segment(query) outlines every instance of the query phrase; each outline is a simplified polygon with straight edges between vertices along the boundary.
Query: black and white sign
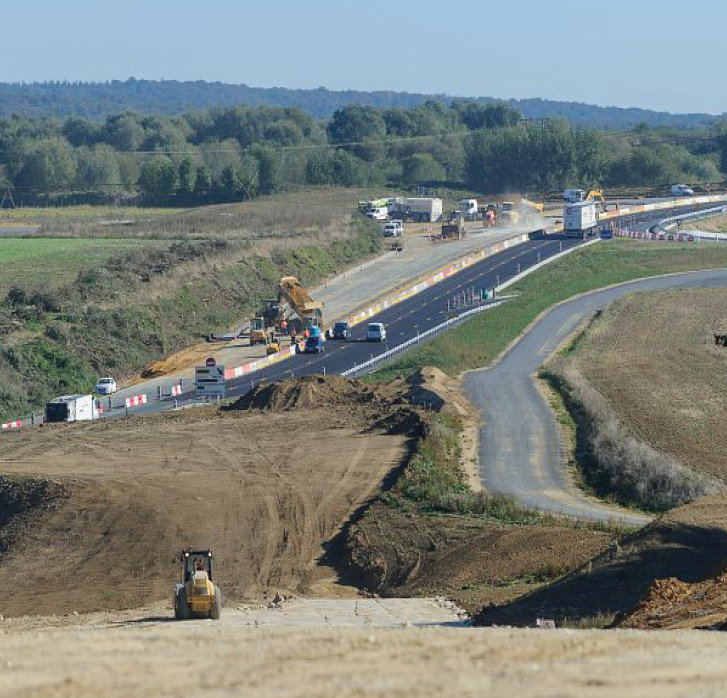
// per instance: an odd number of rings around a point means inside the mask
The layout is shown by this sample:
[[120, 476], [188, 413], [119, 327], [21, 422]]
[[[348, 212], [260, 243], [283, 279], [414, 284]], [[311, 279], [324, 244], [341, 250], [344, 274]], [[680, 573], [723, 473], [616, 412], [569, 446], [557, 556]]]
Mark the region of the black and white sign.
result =
[[224, 375], [225, 371], [224, 366], [216, 365], [207, 365], [205, 366], [197, 366], [195, 369], [195, 391], [197, 397], [201, 397], [224, 398], [226, 394], [226, 387]]

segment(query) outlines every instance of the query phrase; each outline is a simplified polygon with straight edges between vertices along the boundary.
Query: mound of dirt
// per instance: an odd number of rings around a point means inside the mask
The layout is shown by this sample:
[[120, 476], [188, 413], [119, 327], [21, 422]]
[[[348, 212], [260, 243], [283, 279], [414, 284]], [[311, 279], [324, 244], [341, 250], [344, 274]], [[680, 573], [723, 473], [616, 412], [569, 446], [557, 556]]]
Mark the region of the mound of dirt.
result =
[[[671, 511], [588, 562], [579, 569], [549, 585], [507, 604], [483, 609], [475, 620], [480, 625], [529, 625], [534, 617], [577, 620], [583, 620], [596, 616], [615, 616], [618, 622], [629, 627], [669, 627], [664, 619], [674, 613], [675, 623], [679, 623], [678, 609], [682, 609], [686, 617], [690, 612], [686, 600], [697, 597], [708, 588], [695, 584], [724, 570], [727, 563], [727, 494], [708, 497]], [[714, 586], [715, 604], [719, 604], [719, 587]], [[675, 578], [682, 581], [656, 582], [667, 578]], [[688, 596], [683, 583], [690, 589]]]
[[406, 404], [403, 392], [395, 387], [372, 385], [335, 375], [312, 375], [273, 383], [259, 384], [226, 408], [230, 410], [267, 410], [277, 412], [310, 409], [323, 406], [358, 406], [387, 407]]
[[727, 622], [727, 571], [702, 582], [690, 584], [674, 578], [659, 579], [654, 582], [642, 600], [629, 612], [618, 616], [614, 622], [614, 627], [655, 629], [723, 628]]

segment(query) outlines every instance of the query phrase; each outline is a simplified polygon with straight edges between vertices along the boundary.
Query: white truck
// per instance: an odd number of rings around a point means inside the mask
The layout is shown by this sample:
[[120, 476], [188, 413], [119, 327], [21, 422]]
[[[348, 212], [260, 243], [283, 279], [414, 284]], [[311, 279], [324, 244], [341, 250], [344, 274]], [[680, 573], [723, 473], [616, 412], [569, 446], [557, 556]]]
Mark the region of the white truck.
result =
[[595, 234], [598, 222], [596, 209], [596, 205], [594, 201], [583, 201], [565, 205], [563, 215], [563, 231], [566, 237], [577, 237], [585, 239], [586, 236]]
[[477, 199], [463, 199], [458, 202], [458, 209], [464, 220], [477, 220], [479, 212]]
[[392, 205], [390, 212], [392, 217], [404, 220], [409, 220], [417, 222], [435, 222], [441, 220], [443, 207], [441, 198], [427, 197], [407, 197]]
[[46, 422], [67, 422], [84, 421], [97, 419], [99, 415], [97, 402], [93, 395], [76, 394], [57, 397], [46, 403], [45, 414], [45, 418]]

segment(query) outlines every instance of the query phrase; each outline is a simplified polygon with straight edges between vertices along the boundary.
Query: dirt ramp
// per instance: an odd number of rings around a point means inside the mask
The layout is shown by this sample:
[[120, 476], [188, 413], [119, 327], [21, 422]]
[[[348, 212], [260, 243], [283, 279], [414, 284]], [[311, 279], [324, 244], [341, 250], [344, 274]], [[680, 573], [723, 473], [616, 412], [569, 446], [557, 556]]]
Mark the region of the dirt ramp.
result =
[[[357, 510], [372, 498], [409, 455], [408, 436], [372, 429], [372, 422], [362, 410], [336, 408], [265, 411], [257, 410], [220, 412], [209, 408], [170, 414], [30, 430], [4, 442], [2, 470], [7, 477], [41, 482], [13, 488], [5, 499], [13, 504], [14, 516], [0, 531], [0, 610], [6, 617], [27, 614], [47, 614], [130, 608], [168, 600], [179, 575], [177, 557], [182, 546], [214, 548], [217, 580], [226, 598], [257, 600], [280, 593], [304, 594], [335, 575], [321, 563], [325, 546]], [[55, 480], [61, 489], [53, 499]]]

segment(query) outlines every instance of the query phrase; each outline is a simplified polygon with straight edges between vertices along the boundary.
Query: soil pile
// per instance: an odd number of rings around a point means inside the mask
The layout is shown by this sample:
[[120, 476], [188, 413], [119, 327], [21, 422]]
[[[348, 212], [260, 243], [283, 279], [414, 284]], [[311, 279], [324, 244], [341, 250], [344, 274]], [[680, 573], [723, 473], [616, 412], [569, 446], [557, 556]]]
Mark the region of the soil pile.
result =
[[231, 410], [268, 410], [278, 412], [284, 411], [305, 410], [325, 406], [364, 406], [382, 408], [406, 404], [403, 392], [392, 386], [376, 386], [335, 375], [326, 376], [312, 375], [294, 379], [290, 379], [270, 384], [263, 383], [255, 387], [228, 407]]
[[618, 617], [614, 623], [615, 627], [650, 629], [722, 628], [727, 624], [727, 571], [704, 581], [691, 584], [672, 578], [656, 580], [644, 597], [633, 610]]

